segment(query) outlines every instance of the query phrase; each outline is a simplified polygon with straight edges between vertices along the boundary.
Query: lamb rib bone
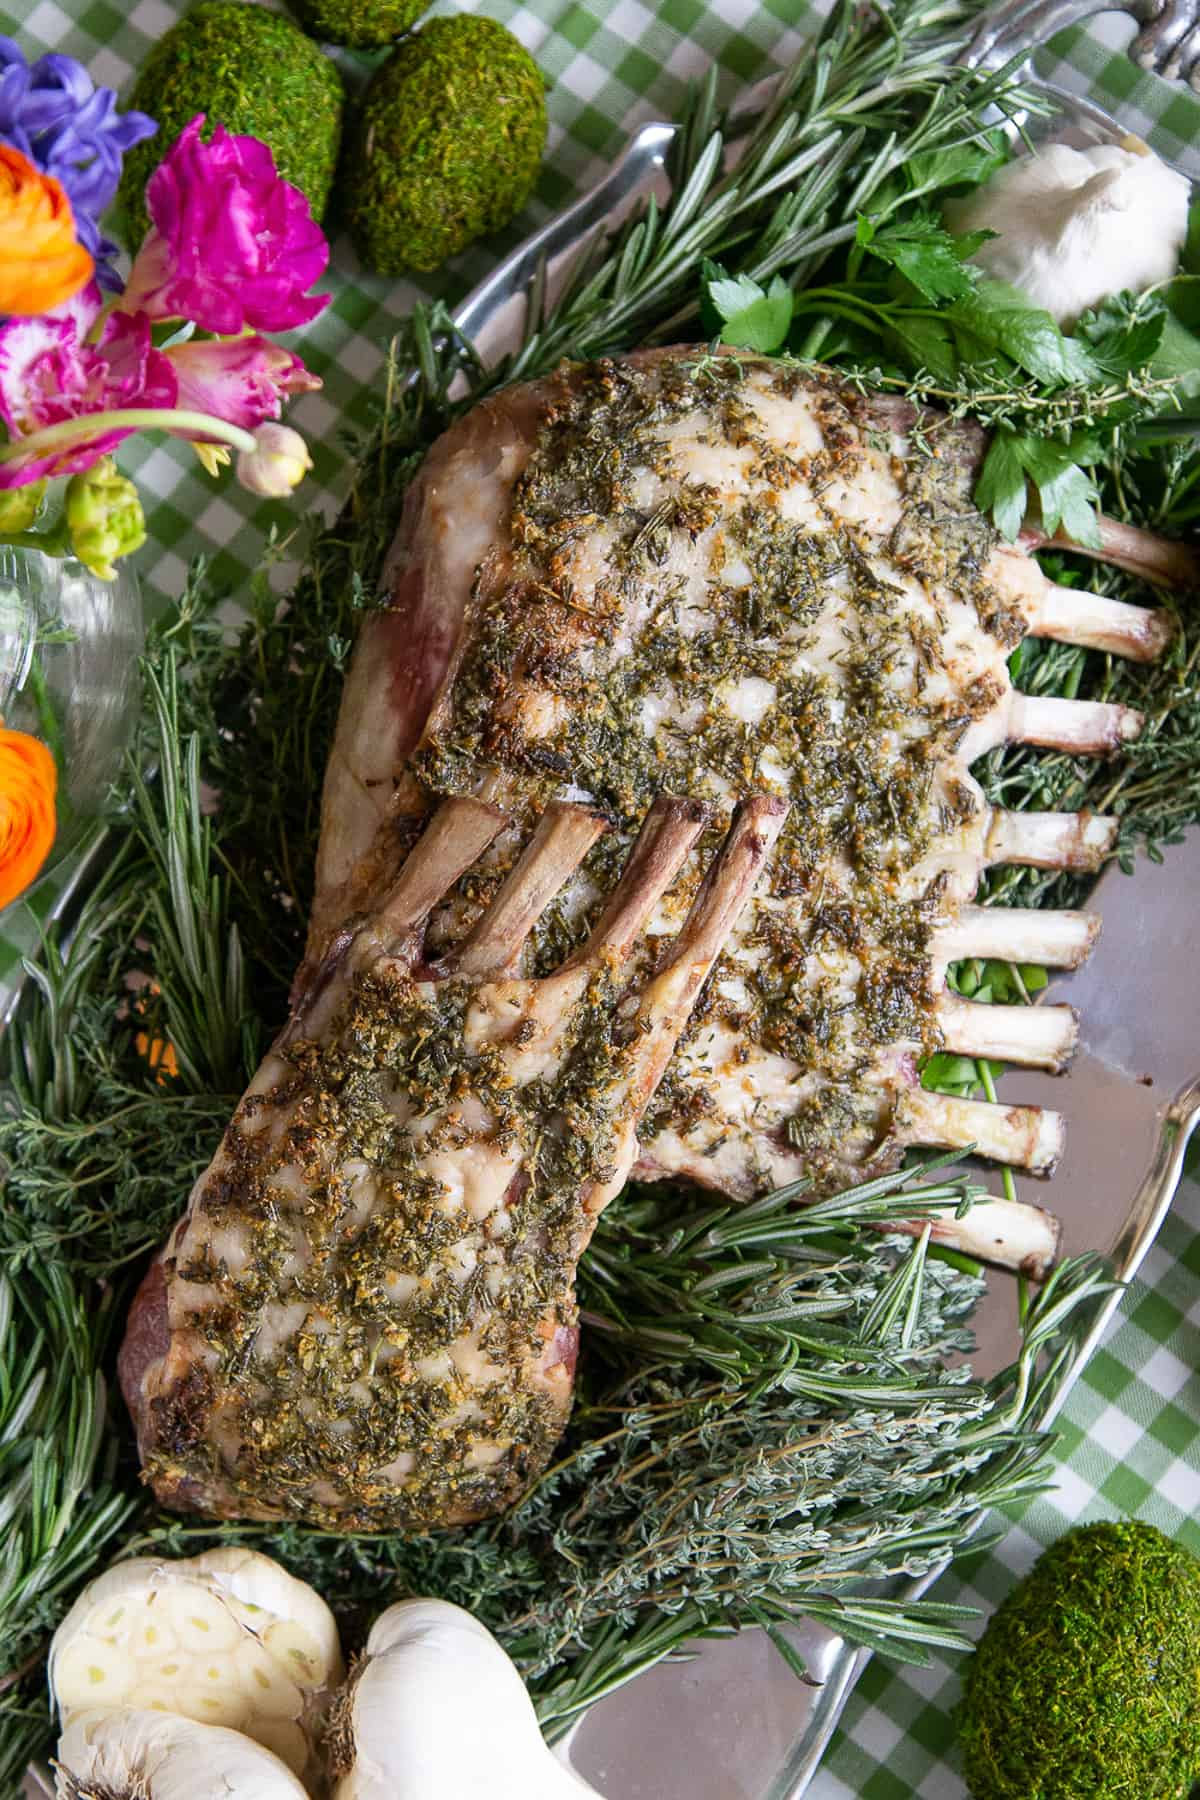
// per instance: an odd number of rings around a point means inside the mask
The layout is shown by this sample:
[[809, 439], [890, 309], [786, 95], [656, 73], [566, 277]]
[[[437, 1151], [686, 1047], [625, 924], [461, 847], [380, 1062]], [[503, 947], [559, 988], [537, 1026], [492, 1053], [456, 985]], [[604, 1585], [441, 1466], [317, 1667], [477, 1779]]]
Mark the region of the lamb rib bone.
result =
[[1144, 580], [1169, 589], [1189, 589], [1200, 585], [1200, 563], [1195, 552], [1186, 544], [1165, 539], [1147, 531], [1101, 515], [1098, 520], [1100, 541], [1097, 547], [1072, 540], [1063, 528], [1050, 535], [1028, 522], [1021, 528], [1021, 542], [1030, 549], [1061, 548], [1120, 568]]
[[1174, 637], [1174, 619], [1168, 611], [1137, 606], [1083, 590], [1068, 588], [1049, 579], [1027, 553], [1000, 549], [992, 554], [992, 575], [999, 590], [1023, 612], [1030, 634], [1087, 648], [1091, 648], [1140, 662], [1156, 661]]
[[1096, 873], [1115, 848], [1119, 825], [1115, 818], [1087, 813], [1015, 812], [996, 810], [991, 815], [983, 852], [987, 865], [1010, 863], [1044, 869], [1058, 869], [1081, 873]]
[[1057, 1071], [1064, 1069], [1077, 1045], [1079, 1024], [1075, 1008], [1065, 1005], [1028, 1005], [978, 1004], [948, 993], [939, 998], [936, 1017], [942, 1044], [947, 1051]]
[[943, 985], [948, 963], [974, 957], [1070, 969], [1080, 966], [1094, 948], [1100, 929], [1100, 917], [1083, 911], [968, 905], [935, 932], [932, 946], [937, 986]]
[[916, 1083], [903, 1091], [897, 1128], [903, 1142], [923, 1147], [972, 1150], [1002, 1163], [1022, 1167], [1035, 1174], [1050, 1175], [1062, 1153], [1065, 1129], [1061, 1115], [1049, 1109], [961, 1098], [926, 1090]]
[[[481, 1518], [511, 1502], [549, 1457], [569, 1411], [578, 1327], [573, 1272], [601, 1210], [624, 1185], [637, 1152], [636, 1129], [706, 979], [742, 912], [786, 817], [787, 802], [761, 794], [742, 802], [683, 919], [644, 979], [631, 972], [630, 952], [709, 820], [701, 802], [663, 797], [652, 806], [621, 878], [583, 948], [541, 981], [502, 973], [605, 825], [591, 807], [553, 807], [461, 948], [428, 961], [423, 936], [428, 913], [506, 823], [498, 809], [461, 796], [442, 802], [378, 912], [340, 942], [331, 965], [256, 1076], [166, 1251], [160, 1275], [170, 1294], [166, 1334], [147, 1344], [135, 1317], [121, 1354], [121, 1382], [140, 1426], [150, 1477], [163, 1499], [230, 1516], [315, 1518], [331, 1529], [418, 1529]], [[394, 1266], [415, 1228], [428, 1261], [419, 1275]], [[150, 1280], [140, 1302], [154, 1310], [159, 1290]], [[429, 1068], [413, 1051], [431, 1044]], [[324, 1205], [323, 1231], [310, 1223]]]

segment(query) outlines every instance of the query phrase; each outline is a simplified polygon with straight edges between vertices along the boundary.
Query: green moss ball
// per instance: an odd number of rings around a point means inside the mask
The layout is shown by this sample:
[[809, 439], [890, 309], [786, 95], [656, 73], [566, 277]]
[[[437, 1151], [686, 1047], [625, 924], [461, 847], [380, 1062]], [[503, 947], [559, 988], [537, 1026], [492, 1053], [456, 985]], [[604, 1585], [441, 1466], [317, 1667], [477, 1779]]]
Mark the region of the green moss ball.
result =
[[200, 112], [206, 114], [205, 139], [219, 123], [232, 133], [258, 137], [271, 147], [279, 174], [304, 192], [317, 219], [324, 213], [336, 167], [342, 131], [344, 91], [337, 69], [321, 49], [291, 22], [261, 7], [232, 0], [201, 0], [154, 46], [129, 95], [127, 104], [156, 118], [159, 132], [127, 154], [118, 198], [128, 244], [136, 248], [149, 225], [143, 197], [150, 177], [183, 128]]
[[432, 270], [478, 237], [503, 227], [522, 206], [536, 179], [547, 132], [543, 77], [525, 50], [505, 28], [488, 18], [464, 15], [433, 22], [402, 43], [371, 80], [348, 135], [339, 178], [342, 207], [354, 243], [366, 266], [385, 274]]
[[324, 42], [363, 50], [382, 48], [411, 27], [428, 7], [430, 0], [288, 0], [289, 6], [307, 33]]
[[976, 1800], [1181, 1800], [1200, 1773], [1200, 1561], [1151, 1526], [1129, 1522], [1093, 1524], [1068, 1533], [1052, 1546], [994, 1614], [967, 1668], [959, 1721], [967, 1784]]

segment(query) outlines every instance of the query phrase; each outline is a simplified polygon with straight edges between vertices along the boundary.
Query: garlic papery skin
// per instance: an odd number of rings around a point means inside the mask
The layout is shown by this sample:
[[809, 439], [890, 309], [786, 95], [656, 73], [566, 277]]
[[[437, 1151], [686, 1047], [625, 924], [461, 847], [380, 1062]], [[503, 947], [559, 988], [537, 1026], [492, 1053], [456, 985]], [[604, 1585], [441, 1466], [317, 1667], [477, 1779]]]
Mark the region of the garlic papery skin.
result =
[[412, 1600], [393, 1605], [373, 1624], [363, 1659], [334, 1710], [330, 1748], [338, 1775], [333, 1800], [578, 1800], [597, 1793], [558, 1761], [543, 1740], [530, 1697], [513, 1663], [491, 1633], [463, 1609], [438, 1600]]
[[239, 1731], [276, 1753], [297, 1775], [311, 1777], [317, 1772], [316, 1729], [330, 1694], [343, 1678], [344, 1668], [334, 1618], [320, 1596], [264, 1555], [230, 1548], [175, 1562], [143, 1557], [114, 1565], [86, 1588], [56, 1632], [50, 1648], [48, 1671], [51, 1693], [66, 1728], [80, 1709], [123, 1707], [155, 1711]]
[[1122, 290], [1142, 291], [1174, 275], [1187, 232], [1190, 186], [1136, 138], [1128, 137], [1121, 144], [1076, 149], [1057, 143], [1003, 166], [980, 190], [945, 207], [947, 225], [960, 234], [986, 228], [998, 234], [978, 248], [972, 259], [990, 275], [1013, 286], [1067, 327], [1083, 312]]
[[96, 1709], [77, 1712], [60, 1738], [56, 1768], [57, 1800], [226, 1800], [308, 1800], [307, 1791], [290, 1770], [271, 1752], [237, 1732], [153, 1710], [135, 1709]]

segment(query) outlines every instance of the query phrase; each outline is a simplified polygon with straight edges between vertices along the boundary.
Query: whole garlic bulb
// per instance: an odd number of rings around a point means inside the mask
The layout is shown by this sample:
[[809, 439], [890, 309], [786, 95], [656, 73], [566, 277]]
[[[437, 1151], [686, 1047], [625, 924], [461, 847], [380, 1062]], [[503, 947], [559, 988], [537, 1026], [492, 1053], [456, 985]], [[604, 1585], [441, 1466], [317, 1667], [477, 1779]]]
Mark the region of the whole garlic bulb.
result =
[[412, 1600], [393, 1605], [374, 1622], [362, 1661], [334, 1710], [330, 1744], [338, 1776], [333, 1800], [509, 1800], [581, 1800], [596, 1793], [558, 1761], [543, 1740], [530, 1697], [513, 1663], [489, 1631], [462, 1608], [436, 1600]]
[[1122, 144], [1076, 149], [1057, 143], [1005, 165], [978, 191], [945, 207], [947, 223], [959, 234], [985, 228], [999, 234], [982, 245], [971, 259], [993, 276], [1012, 285], [1066, 326], [1107, 297], [1125, 290], [1141, 291], [1173, 275], [1188, 230], [1189, 182], [1166, 165], [1137, 138], [1127, 137]]
[[343, 1665], [334, 1616], [316, 1593], [269, 1558], [252, 1551], [226, 1547], [176, 1562], [141, 1557], [113, 1566], [85, 1588], [52, 1639], [48, 1669], [51, 1692], [68, 1734], [77, 1714], [86, 1709], [126, 1708], [167, 1714], [242, 1733], [276, 1753], [296, 1775], [312, 1774], [316, 1767], [315, 1729], [330, 1690], [342, 1680]]
[[216, 1800], [217, 1795], [238, 1800], [307, 1800], [307, 1791], [278, 1758], [240, 1733], [153, 1710], [127, 1709], [93, 1709], [76, 1713], [60, 1740], [56, 1770], [57, 1800]]

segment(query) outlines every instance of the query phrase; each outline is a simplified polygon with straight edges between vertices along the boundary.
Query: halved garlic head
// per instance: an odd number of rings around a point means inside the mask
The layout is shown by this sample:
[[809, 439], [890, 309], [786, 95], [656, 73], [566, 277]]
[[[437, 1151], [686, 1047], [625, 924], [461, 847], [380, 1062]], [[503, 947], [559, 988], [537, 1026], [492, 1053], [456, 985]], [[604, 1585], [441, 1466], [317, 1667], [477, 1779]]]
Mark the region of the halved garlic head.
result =
[[210, 1796], [237, 1796], [237, 1800], [307, 1800], [307, 1792], [296, 1777], [273, 1753], [235, 1731], [155, 1710], [105, 1708], [76, 1711], [60, 1738], [56, 1768], [57, 1800], [206, 1800]]
[[250, 1551], [225, 1548], [175, 1563], [140, 1557], [113, 1567], [86, 1588], [52, 1639], [48, 1670], [52, 1695], [66, 1727], [80, 1709], [121, 1707], [156, 1711], [241, 1732], [278, 1755], [298, 1776], [315, 1767], [314, 1730], [330, 1690], [343, 1678], [343, 1665], [334, 1617], [313, 1590], [266, 1557]]

